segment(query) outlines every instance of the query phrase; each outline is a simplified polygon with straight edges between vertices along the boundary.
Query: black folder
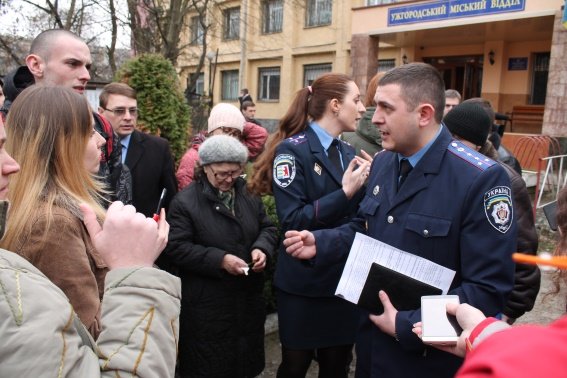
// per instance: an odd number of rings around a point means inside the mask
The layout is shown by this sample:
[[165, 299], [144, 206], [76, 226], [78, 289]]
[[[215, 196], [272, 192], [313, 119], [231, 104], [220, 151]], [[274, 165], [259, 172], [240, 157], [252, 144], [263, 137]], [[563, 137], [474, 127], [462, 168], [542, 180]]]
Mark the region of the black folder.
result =
[[438, 295], [442, 294], [442, 290], [438, 288], [373, 262], [358, 302], [358, 305], [364, 308], [374, 314], [382, 314], [384, 310], [383, 306], [378, 296], [380, 290], [385, 291], [393, 305], [398, 311], [407, 310], [414, 310], [421, 307], [421, 296], [428, 295]]
[[549, 224], [551, 230], [556, 231], [557, 231], [557, 200], [554, 201], [543, 206], [543, 210], [546, 218]]

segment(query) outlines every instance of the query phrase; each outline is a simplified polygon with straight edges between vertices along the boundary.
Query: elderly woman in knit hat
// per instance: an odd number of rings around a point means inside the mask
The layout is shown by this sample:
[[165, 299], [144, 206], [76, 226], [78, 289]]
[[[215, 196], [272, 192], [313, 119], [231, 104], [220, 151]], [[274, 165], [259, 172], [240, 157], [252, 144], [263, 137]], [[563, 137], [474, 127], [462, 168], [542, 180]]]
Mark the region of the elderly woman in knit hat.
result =
[[263, 127], [250, 122], [247, 122], [240, 110], [235, 105], [224, 103], [220, 103], [212, 108], [208, 120], [208, 125], [207, 134], [199, 133], [194, 137], [191, 145], [182, 158], [179, 165], [176, 175], [179, 191], [187, 186], [193, 181], [194, 175], [194, 169], [198, 159], [198, 151], [200, 146], [207, 136], [218, 135], [229, 135], [238, 139], [244, 143], [248, 150], [248, 159], [252, 159], [259, 155], [268, 136], [268, 132]]
[[[442, 121], [453, 135], [457, 139], [469, 147], [494, 160], [498, 161], [498, 154], [488, 138], [493, 124], [485, 102], [467, 100], [450, 110]], [[538, 249], [538, 236], [533, 217], [530, 197], [523, 179], [512, 167], [504, 163], [499, 162], [504, 167], [511, 181], [512, 197], [514, 217], [518, 225], [517, 246], [515, 251], [535, 255]], [[540, 286], [541, 274], [538, 267], [522, 264], [516, 264], [514, 288], [509, 295], [502, 313], [502, 319], [511, 324], [518, 318], [533, 308]]]
[[182, 282], [182, 308], [180, 317], [179, 370], [181, 377], [254, 377], [260, 374], [264, 368], [264, 337], [265, 303], [262, 295], [264, 282], [263, 273], [267, 258], [273, 255], [277, 242], [276, 229], [267, 216], [260, 198], [249, 193], [244, 179], [240, 177], [248, 155], [246, 147], [235, 138], [225, 135], [216, 135], [206, 139], [198, 150], [199, 166], [196, 170], [195, 179], [187, 189], [180, 192], [172, 200], [168, 214], [170, 226], [169, 243], [161, 258], [163, 262], [176, 269]]

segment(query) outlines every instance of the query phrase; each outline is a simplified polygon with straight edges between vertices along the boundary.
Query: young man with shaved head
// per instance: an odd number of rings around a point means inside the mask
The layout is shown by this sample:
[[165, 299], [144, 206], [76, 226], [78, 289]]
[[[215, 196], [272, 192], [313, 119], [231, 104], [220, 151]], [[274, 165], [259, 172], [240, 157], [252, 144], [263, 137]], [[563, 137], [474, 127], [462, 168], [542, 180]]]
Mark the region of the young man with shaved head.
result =
[[[6, 75], [4, 84], [6, 99], [0, 111], [3, 118], [8, 114], [11, 104], [22, 90], [33, 84], [68, 87], [80, 94], [85, 93], [86, 86], [91, 77], [89, 72], [92, 62], [90, 51], [87, 45], [80, 37], [69, 31], [61, 29], [52, 29], [41, 32], [32, 42], [29, 53], [25, 60], [26, 65], [20, 67]], [[121, 161], [121, 145], [109, 122], [101, 116], [93, 112], [95, 123], [95, 129], [106, 139], [106, 144], [102, 151], [99, 175], [105, 179], [110, 193], [110, 200], [120, 200], [128, 205], [132, 201], [131, 174]]]

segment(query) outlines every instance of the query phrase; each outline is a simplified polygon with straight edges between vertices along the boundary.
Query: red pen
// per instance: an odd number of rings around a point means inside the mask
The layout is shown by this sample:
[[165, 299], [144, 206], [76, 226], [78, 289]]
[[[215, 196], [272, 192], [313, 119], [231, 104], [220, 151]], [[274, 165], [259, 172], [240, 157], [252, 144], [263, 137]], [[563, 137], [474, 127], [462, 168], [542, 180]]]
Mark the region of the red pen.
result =
[[157, 209], [152, 218], [157, 222], [159, 222], [160, 218], [160, 213], [162, 204], [164, 199], [167, 192], [166, 188], [165, 187], [162, 191], [162, 192], [159, 199]]

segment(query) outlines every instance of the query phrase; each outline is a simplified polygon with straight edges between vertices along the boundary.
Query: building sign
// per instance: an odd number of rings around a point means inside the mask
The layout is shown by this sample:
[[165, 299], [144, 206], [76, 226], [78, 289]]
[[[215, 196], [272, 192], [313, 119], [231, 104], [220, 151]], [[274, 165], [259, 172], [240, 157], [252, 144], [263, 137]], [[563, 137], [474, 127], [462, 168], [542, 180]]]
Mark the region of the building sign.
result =
[[442, 0], [425, 4], [395, 7], [388, 9], [388, 26], [394, 26], [422, 22], [435, 21], [458, 18], [487, 15], [501, 13], [523, 11], [525, 8], [525, 0]]
[[528, 68], [528, 58], [526, 57], [512, 57], [508, 59], [508, 70], [511, 71], [518, 71], [527, 70]]

